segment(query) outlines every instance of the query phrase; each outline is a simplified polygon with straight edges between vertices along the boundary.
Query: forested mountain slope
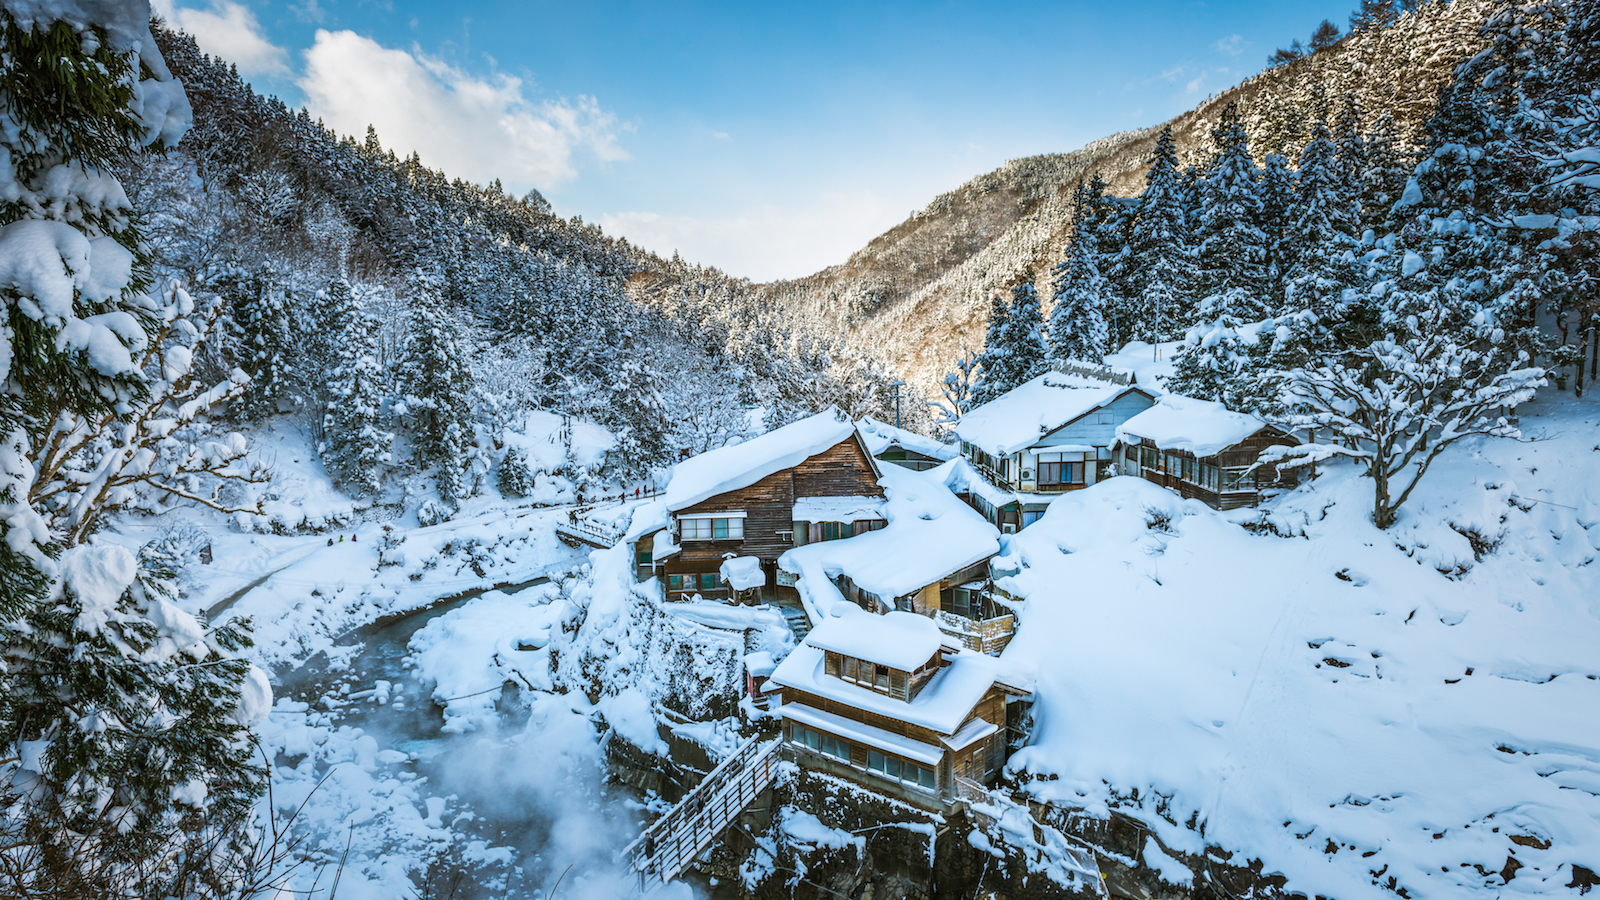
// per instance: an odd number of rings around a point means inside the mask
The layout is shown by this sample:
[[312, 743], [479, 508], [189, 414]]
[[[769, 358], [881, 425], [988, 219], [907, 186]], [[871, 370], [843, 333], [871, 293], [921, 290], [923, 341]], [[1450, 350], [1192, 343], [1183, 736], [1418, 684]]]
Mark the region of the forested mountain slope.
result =
[[[930, 394], [966, 347], [980, 349], [990, 297], [1029, 277], [1046, 284], [1052, 268], [1063, 259], [1071, 230], [1074, 187], [1095, 174], [1105, 178], [1110, 193], [1126, 197], [1140, 193], [1160, 125], [1103, 138], [1075, 152], [1018, 159], [932, 200], [925, 209], [875, 239], [845, 262], [805, 278], [761, 286], [762, 291], [807, 317], [828, 313], [848, 321], [847, 339], [853, 346], [874, 348], [890, 367]], [[1326, 49], [1289, 64], [1270, 69], [1176, 117], [1170, 123], [1180, 166], [1203, 166], [1212, 156], [1210, 133], [1230, 104], [1237, 104], [1257, 160], [1271, 152], [1295, 159], [1319, 117], [1333, 118], [1347, 95], [1356, 101], [1367, 133], [1387, 114], [1401, 149], [1413, 151], [1421, 144], [1419, 130], [1456, 65], [1483, 45], [1477, 28], [1496, 5], [1489, 0], [1426, 3], [1388, 27], [1359, 30]]]

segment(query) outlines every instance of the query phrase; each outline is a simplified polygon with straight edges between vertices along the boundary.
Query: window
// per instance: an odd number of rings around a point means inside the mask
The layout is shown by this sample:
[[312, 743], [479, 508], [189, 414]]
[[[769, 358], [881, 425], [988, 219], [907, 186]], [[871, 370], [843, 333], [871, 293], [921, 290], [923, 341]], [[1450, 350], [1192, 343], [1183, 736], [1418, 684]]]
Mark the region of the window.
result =
[[818, 732], [799, 724], [794, 724], [791, 733], [791, 742], [842, 760], [846, 762], [850, 761], [851, 749], [848, 743], [832, 736]]
[[1141, 466], [1146, 469], [1158, 469], [1159, 452], [1153, 447], [1144, 446], [1140, 448], [1141, 454]]
[[1181, 476], [1183, 480], [1191, 482], [1198, 482], [1198, 460], [1192, 457], [1186, 457], [1181, 459], [1182, 471]]
[[889, 690], [889, 668], [883, 665], [874, 665], [874, 684], [876, 688], [885, 691]]
[[1163, 455], [1165, 456], [1165, 471], [1170, 474], [1178, 476], [1181, 472], [1181, 459], [1174, 454], [1168, 453]]
[[845, 523], [835, 522], [825, 522], [820, 523], [821, 529], [821, 540], [825, 541], [841, 539], [852, 535], [844, 530], [848, 527]]
[[858, 535], [885, 528], [887, 524], [886, 520], [880, 519], [874, 519], [870, 520], [863, 520], [853, 523], [854, 527], [854, 534]]
[[1135, 465], [1138, 461], [1138, 449], [1136, 445], [1132, 444], [1125, 444], [1123, 449], [1124, 451], [1124, 457], [1127, 462]]
[[952, 594], [952, 612], [959, 616], [970, 617], [971, 613], [971, 593], [968, 589], [956, 588]]
[[718, 589], [719, 573], [701, 573], [699, 576], [699, 589], [702, 591], [710, 591]]
[[857, 659], [850, 657], [843, 657], [842, 664], [841, 677], [847, 680], [853, 681], [857, 680]]
[[1217, 491], [1219, 488], [1219, 470], [1217, 466], [1209, 464], [1202, 464], [1200, 467], [1200, 484], [1204, 487], [1212, 491]]
[[1222, 492], [1237, 491], [1252, 491], [1256, 487], [1254, 475], [1247, 467], [1229, 467], [1221, 469], [1221, 488]]
[[868, 768], [889, 778], [930, 789], [937, 788], [936, 771], [929, 767], [891, 757], [875, 750], [868, 750]]
[[641, 549], [636, 551], [636, 561], [638, 566], [649, 566], [652, 562], [652, 550]]
[[[685, 576], [681, 575], [668, 575], [668, 591], [681, 591], [685, 590], [684, 584]], [[687, 576], [690, 580], [695, 576]]]
[[727, 540], [743, 538], [744, 517], [686, 517], [680, 520], [680, 536], [682, 540]]

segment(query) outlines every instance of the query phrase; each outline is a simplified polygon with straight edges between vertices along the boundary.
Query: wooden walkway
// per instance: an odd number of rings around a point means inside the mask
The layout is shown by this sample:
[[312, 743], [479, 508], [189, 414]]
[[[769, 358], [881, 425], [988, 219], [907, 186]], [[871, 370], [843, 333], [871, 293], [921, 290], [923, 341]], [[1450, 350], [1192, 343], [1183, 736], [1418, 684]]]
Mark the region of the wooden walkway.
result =
[[779, 760], [779, 740], [754, 738], [745, 743], [709, 774], [673, 808], [657, 820], [622, 853], [638, 874], [640, 891], [645, 892], [676, 877], [772, 783]]
[[564, 542], [573, 546], [583, 544], [600, 549], [609, 549], [616, 546], [623, 537], [623, 533], [580, 519], [558, 522], [555, 529], [557, 536]]

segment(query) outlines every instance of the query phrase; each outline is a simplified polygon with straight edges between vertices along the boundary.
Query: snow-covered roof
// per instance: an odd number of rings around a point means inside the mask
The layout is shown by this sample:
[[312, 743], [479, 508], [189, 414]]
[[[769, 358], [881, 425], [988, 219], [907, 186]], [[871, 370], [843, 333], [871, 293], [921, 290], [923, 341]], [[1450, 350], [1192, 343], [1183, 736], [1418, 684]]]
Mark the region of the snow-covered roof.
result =
[[[939, 479], [952, 493], [971, 493], [982, 498], [992, 506], [997, 508], [1021, 499], [1015, 493], [998, 488], [982, 475], [964, 458], [959, 458], [932, 469], [929, 474]], [[1048, 498], [1037, 495], [1028, 497], [1029, 502], [1034, 502]]]
[[836, 410], [830, 410], [803, 419], [744, 442], [710, 451], [679, 463], [674, 468], [664, 497], [667, 509], [674, 512], [692, 506], [718, 494], [748, 486], [771, 474], [796, 465], [850, 437], [855, 431], [855, 425]]
[[941, 646], [942, 634], [932, 619], [911, 612], [896, 611], [883, 615], [853, 615], [828, 618], [819, 624], [807, 635], [806, 644], [905, 671], [915, 670], [928, 661]]
[[867, 450], [876, 457], [895, 445], [936, 459], [949, 460], [959, 456], [959, 448], [927, 436], [896, 427], [869, 417], [864, 417], [856, 424]]
[[883, 518], [886, 502], [883, 498], [852, 496], [810, 497], [797, 498], [793, 508], [793, 522], [851, 522], [861, 520]]
[[[994, 683], [1001, 663], [995, 658], [969, 651], [946, 657], [948, 664], [935, 673], [919, 693], [909, 702], [852, 684], [825, 672], [823, 650], [811, 644], [809, 634], [807, 640], [781, 663], [769, 679], [774, 684], [826, 698], [853, 708], [875, 713], [930, 729], [942, 735], [953, 735], [967, 721], [968, 715]], [[871, 616], [858, 610], [855, 619]]]
[[999, 534], [989, 522], [955, 496], [938, 475], [953, 462], [925, 473], [894, 466], [888, 466], [879, 478], [888, 495], [884, 511], [887, 527], [846, 539], [809, 544], [785, 552], [777, 562], [782, 569], [801, 576], [800, 591], [813, 607], [813, 617], [826, 614], [836, 602], [854, 606], [841, 598], [829, 579], [838, 574], [847, 575], [858, 587], [887, 600], [908, 594], [995, 554], [999, 548]]
[[1141, 438], [1150, 440], [1162, 449], [1187, 451], [1198, 457], [1209, 457], [1248, 438], [1267, 426], [1261, 419], [1245, 414], [1231, 411], [1219, 403], [1169, 394], [1161, 397], [1155, 405], [1124, 422], [1117, 430], [1117, 439], [1127, 442]]
[[748, 653], [743, 657], [743, 664], [747, 673], [757, 677], [770, 675], [776, 667], [771, 652], [762, 650]]
[[766, 583], [766, 578], [761, 569], [761, 562], [758, 557], [746, 556], [725, 559], [720, 568], [721, 577], [735, 590], [746, 590], [762, 586]]
[[963, 415], [954, 429], [961, 439], [993, 455], [1004, 456], [1033, 445], [1043, 436], [1108, 403], [1124, 393], [1143, 389], [1132, 385], [1118, 385], [1078, 375], [1048, 372]]
[[956, 734], [941, 739], [942, 743], [954, 750], [959, 751], [986, 737], [998, 731], [998, 725], [982, 719], [975, 718], [962, 727]]

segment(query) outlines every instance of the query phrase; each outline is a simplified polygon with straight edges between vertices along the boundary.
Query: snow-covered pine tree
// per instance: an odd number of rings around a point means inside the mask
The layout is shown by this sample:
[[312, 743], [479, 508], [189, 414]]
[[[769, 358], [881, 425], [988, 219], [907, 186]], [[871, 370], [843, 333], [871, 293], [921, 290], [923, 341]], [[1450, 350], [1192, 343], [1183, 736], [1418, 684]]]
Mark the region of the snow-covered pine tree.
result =
[[1269, 279], [1267, 237], [1262, 227], [1263, 211], [1259, 173], [1250, 152], [1246, 133], [1237, 104], [1228, 104], [1212, 134], [1216, 156], [1202, 183], [1200, 208], [1194, 222], [1194, 239], [1197, 245], [1200, 277], [1198, 289], [1204, 291], [1198, 312], [1201, 320], [1235, 319], [1239, 321], [1256, 321], [1267, 313], [1265, 301]]
[[629, 328], [624, 334], [609, 387], [610, 400], [606, 405], [605, 423], [617, 433], [619, 455], [631, 475], [646, 475], [653, 467], [666, 463], [670, 436], [667, 429], [669, 417], [660, 388], [661, 377], [636, 348]]
[[1180, 324], [1190, 321], [1196, 275], [1194, 256], [1189, 237], [1171, 125], [1163, 130], [1153, 153], [1144, 191], [1140, 197], [1129, 240], [1130, 251], [1139, 268], [1139, 321], [1135, 332], [1156, 343], [1177, 332]]
[[1104, 312], [1105, 302], [1105, 280], [1098, 269], [1095, 212], [1097, 199], [1092, 185], [1079, 185], [1075, 195], [1074, 210], [1074, 232], [1067, 249], [1067, 258], [1054, 269], [1053, 304], [1048, 332], [1050, 361], [1053, 365], [1076, 359], [1100, 364], [1108, 351], [1108, 336]]
[[1360, 228], [1380, 232], [1384, 229], [1395, 204], [1401, 198], [1406, 182], [1414, 163], [1401, 148], [1397, 126], [1392, 116], [1386, 113], [1377, 118], [1365, 140], [1366, 159], [1365, 167], [1360, 176]]
[[420, 273], [412, 279], [409, 292], [411, 309], [407, 340], [399, 372], [403, 420], [408, 426], [418, 464], [438, 467], [441, 490], [448, 500], [462, 498], [466, 487], [462, 477], [475, 442], [472, 403], [473, 379], [454, 316], [444, 308], [433, 280]]
[[1277, 153], [1267, 153], [1264, 159], [1261, 172], [1262, 228], [1266, 238], [1267, 256], [1267, 280], [1263, 296], [1263, 303], [1268, 311], [1276, 311], [1282, 307], [1288, 273], [1293, 263], [1294, 248], [1289, 236], [1289, 223], [1297, 198], [1298, 187], [1296, 174], [1282, 155]]
[[1248, 381], [1248, 347], [1238, 334], [1240, 325], [1265, 318], [1271, 276], [1268, 236], [1262, 227], [1264, 208], [1258, 174], [1248, 148], [1248, 139], [1236, 104], [1229, 104], [1212, 134], [1217, 156], [1205, 180], [1195, 230], [1200, 262], [1200, 277], [1207, 293], [1198, 306], [1198, 319], [1188, 332], [1169, 387], [1188, 396], [1222, 401], [1237, 408], [1239, 404], [1237, 383]]
[[526, 453], [519, 446], [508, 449], [501, 461], [498, 471], [497, 487], [505, 497], [525, 497], [532, 493], [534, 486], [533, 475], [529, 468]]
[[277, 413], [280, 398], [287, 397], [291, 390], [291, 361], [295, 354], [294, 314], [288, 304], [283, 287], [271, 271], [263, 267], [250, 272], [232, 272], [219, 283], [218, 291], [225, 304], [227, 351], [234, 364], [251, 378], [248, 388], [229, 408], [236, 418], [248, 421], [258, 420]]
[[990, 402], [1015, 386], [1007, 382], [1009, 365], [1004, 359], [1008, 351], [1005, 341], [1010, 310], [1002, 296], [995, 294], [991, 299], [984, 346], [976, 360], [978, 373], [971, 394], [971, 405], [975, 407]]
[[974, 374], [979, 365], [979, 356], [966, 347], [956, 363], [956, 371], [946, 374], [940, 385], [942, 400], [929, 401], [935, 415], [934, 424], [940, 426], [953, 426], [967, 410], [976, 404], [972, 400], [974, 384]]
[[1004, 359], [1008, 368], [1009, 390], [1049, 371], [1048, 352], [1045, 341], [1041, 304], [1033, 281], [1031, 279], [1014, 286], [1002, 338], [1007, 350]]
[[[146, 434], [136, 421], [171, 394], [169, 385], [153, 390], [141, 358], [171, 362], [170, 381], [187, 375], [177, 353], [156, 353], [165, 326], [189, 314], [186, 292], [150, 290], [152, 279], [144, 241], [112, 166], [141, 146], [175, 146], [188, 124], [188, 102], [148, 33], [148, 3], [74, 6], [70, 22], [59, 5], [31, 4], [0, 7], [0, 155], [8, 161], [8, 192], [0, 204], [0, 254], [7, 271], [0, 295], [0, 559], [0, 810], [0, 895], [11, 897], [195, 896], [214, 887], [242, 886], [239, 866], [249, 854], [248, 814], [261, 789], [261, 771], [252, 764], [243, 729], [271, 702], [264, 676], [236, 657], [247, 631], [226, 627], [210, 632], [171, 603], [171, 571], [150, 553], [141, 560], [115, 545], [83, 542], [87, 534], [70, 526], [53, 533], [40, 513], [38, 456], [54, 435]], [[85, 497], [105, 499], [94, 481], [76, 484]], [[96, 510], [80, 507], [64, 525], [94, 519]], [[128, 471], [115, 456], [95, 477]]]
[[[388, 461], [392, 435], [382, 427], [384, 422], [382, 372], [377, 360], [376, 327], [360, 309], [356, 307], [348, 316], [341, 334], [337, 337], [338, 361], [329, 374], [329, 394], [319, 450], [326, 466], [346, 488], [357, 494], [370, 494], [378, 489], [380, 466]], [[441, 493], [449, 491], [452, 484], [442, 484]], [[446, 478], [454, 468], [449, 466], [441, 475]], [[445, 423], [446, 438], [453, 423]]]

